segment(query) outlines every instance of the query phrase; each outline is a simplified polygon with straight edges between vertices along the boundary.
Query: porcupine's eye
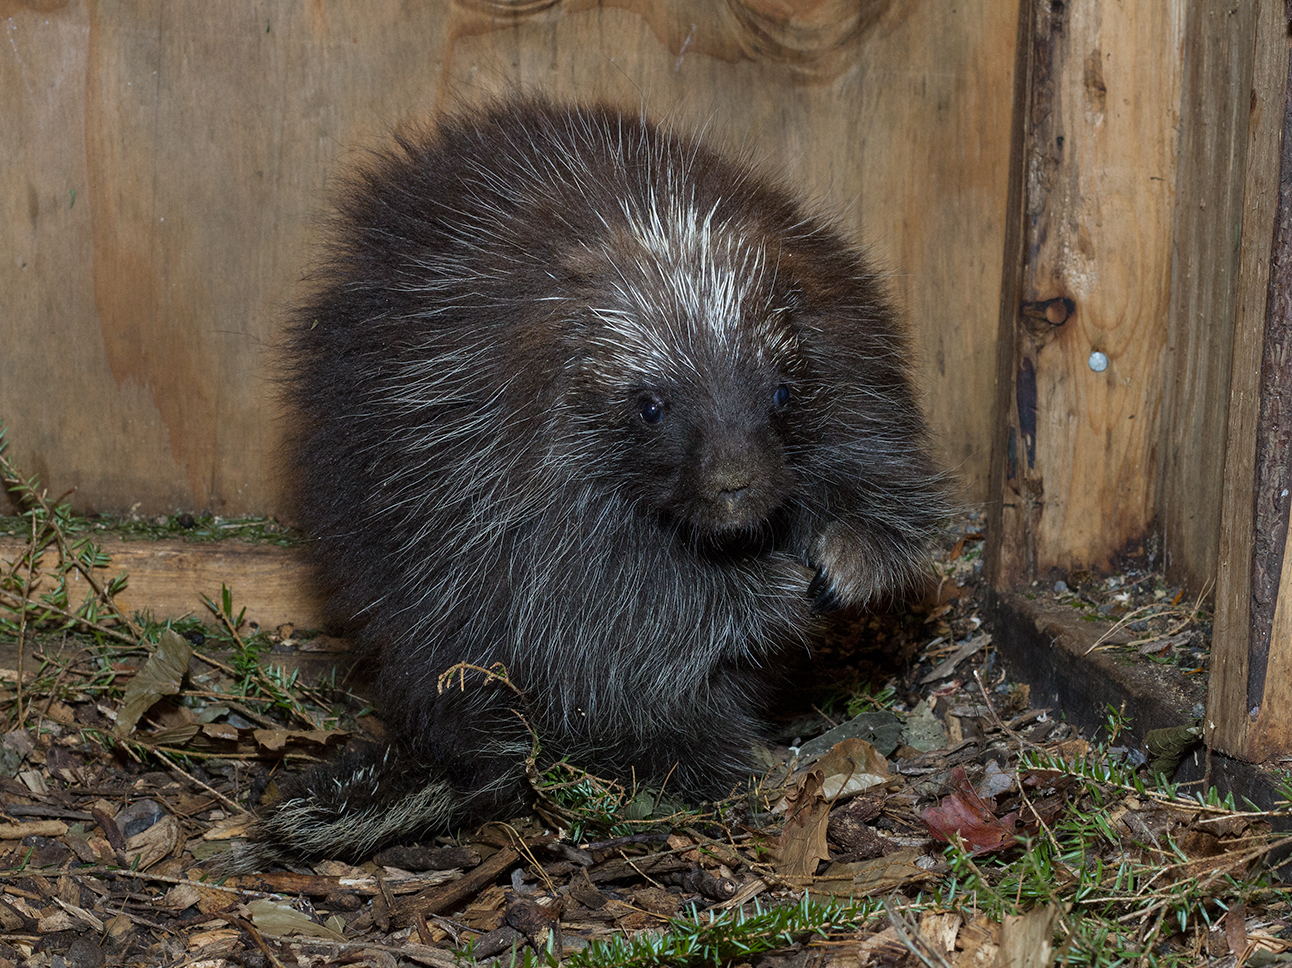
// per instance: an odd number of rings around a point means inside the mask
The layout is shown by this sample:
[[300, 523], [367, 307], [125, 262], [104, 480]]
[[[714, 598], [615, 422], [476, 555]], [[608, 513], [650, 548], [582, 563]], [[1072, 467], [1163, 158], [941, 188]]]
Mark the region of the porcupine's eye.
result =
[[639, 410], [642, 421], [648, 425], [657, 425], [662, 421], [664, 414], [664, 404], [657, 398], [650, 395], [642, 395], [638, 401]]
[[790, 397], [790, 387], [786, 384], [782, 383], [777, 388], [773, 397], [773, 403], [776, 408], [781, 408], [788, 404]]

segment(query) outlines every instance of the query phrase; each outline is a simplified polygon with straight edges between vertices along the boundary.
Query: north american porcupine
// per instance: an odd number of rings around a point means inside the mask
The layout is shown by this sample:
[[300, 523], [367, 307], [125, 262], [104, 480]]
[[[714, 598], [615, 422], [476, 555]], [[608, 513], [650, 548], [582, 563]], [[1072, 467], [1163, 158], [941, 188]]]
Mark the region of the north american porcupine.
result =
[[[378, 658], [378, 704], [393, 737], [385, 748], [348, 756], [289, 782], [238, 863], [246, 869], [286, 857], [361, 856], [387, 841], [505, 813], [525, 802], [532, 727], [545, 761], [565, 757], [594, 773], [666, 788], [692, 800], [725, 796], [747, 776], [769, 664], [781, 650], [805, 644], [820, 612], [895, 591], [917, 573], [945, 507], [908, 376], [907, 351], [876, 275], [837, 231], [772, 182], [686, 138], [608, 108], [570, 109], [519, 98], [402, 135], [355, 170], [341, 194], [331, 242], [290, 333], [290, 401], [300, 421], [293, 447], [300, 523], [316, 537], [313, 557], [335, 616]], [[479, 675], [441, 692], [440, 674], [463, 661], [482, 668], [501, 662], [524, 699]]]

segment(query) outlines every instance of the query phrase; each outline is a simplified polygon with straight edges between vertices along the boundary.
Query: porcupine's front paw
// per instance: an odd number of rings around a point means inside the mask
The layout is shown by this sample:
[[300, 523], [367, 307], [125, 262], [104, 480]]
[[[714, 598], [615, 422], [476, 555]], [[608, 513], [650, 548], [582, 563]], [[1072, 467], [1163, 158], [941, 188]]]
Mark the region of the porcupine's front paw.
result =
[[919, 569], [923, 556], [921, 550], [860, 528], [845, 521], [834, 521], [815, 539], [807, 555], [809, 567], [816, 571], [807, 588], [814, 612], [823, 613], [869, 602], [875, 597], [903, 587]]

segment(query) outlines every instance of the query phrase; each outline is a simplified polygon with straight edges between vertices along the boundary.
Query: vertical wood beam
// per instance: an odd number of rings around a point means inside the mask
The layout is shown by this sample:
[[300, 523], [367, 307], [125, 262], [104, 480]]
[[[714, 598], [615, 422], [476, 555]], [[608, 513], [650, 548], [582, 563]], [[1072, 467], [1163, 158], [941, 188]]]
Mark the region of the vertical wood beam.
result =
[[1210, 746], [1242, 758], [1260, 760], [1292, 748], [1292, 588], [1286, 539], [1289, 497], [1286, 491], [1292, 362], [1287, 359], [1292, 332], [1292, 138], [1287, 133], [1292, 114], [1287, 12], [1283, 2], [1267, 0], [1261, 6], [1257, 28], [1243, 211], [1242, 233], [1216, 603], [1206, 737]]
[[1156, 505], [1164, 561], [1170, 581], [1184, 584], [1195, 594], [1215, 581], [1221, 519], [1225, 438], [1227, 430], [1251, 93], [1258, 5], [1220, 0], [1190, 0], [1186, 19], [1180, 123], [1180, 139], [1165, 382]]
[[1025, 87], [1023, 150], [1015, 160], [1015, 177], [1022, 177], [1022, 199], [1007, 231], [1016, 231], [1017, 279], [1006, 276], [1002, 289], [1001, 345], [998, 375], [998, 441], [994, 471], [1000, 503], [992, 506], [989, 574], [998, 588], [1029, 581], [1052, 571], [1111, 567], [1119, 551], [1143, 541], [1153, 520], [1168, 310], [1184, 0], [1134, 6], [1099, 0], [1078, 4], [1051, 0], [1032, 0], [1023, 7], [1031, 27]]

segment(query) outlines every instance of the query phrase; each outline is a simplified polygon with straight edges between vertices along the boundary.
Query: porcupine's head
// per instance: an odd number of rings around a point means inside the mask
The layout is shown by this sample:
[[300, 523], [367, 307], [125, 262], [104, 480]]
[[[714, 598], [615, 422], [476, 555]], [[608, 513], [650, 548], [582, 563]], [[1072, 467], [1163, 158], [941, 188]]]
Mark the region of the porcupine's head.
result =
[[796, 294], [777, 274], [776, 250], [737, 216], [676, 192], [636, 208], [626, 201], [598, 242], [577, 249], [567, 266], [583, 283], [589, 296], [577, 337], [581, 354], [580, 397], [593, 403], [586, 417], [613, 445], [601, 453], [599, 470], [632, 503], [703, 541], [758, 537], [795, 488], [795, 476], [788, 453], [798, 428], [795, 412], [804, 376], [790, 317]]

